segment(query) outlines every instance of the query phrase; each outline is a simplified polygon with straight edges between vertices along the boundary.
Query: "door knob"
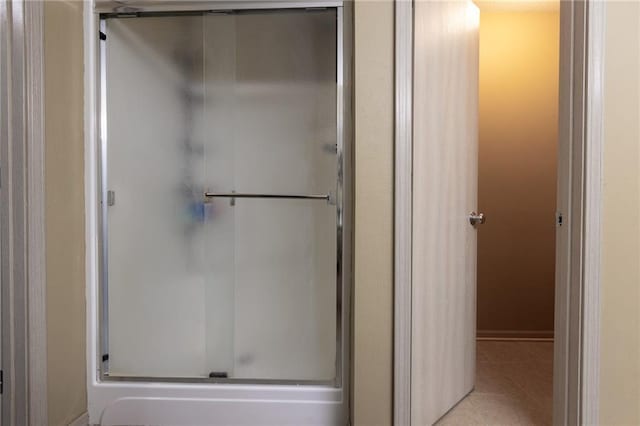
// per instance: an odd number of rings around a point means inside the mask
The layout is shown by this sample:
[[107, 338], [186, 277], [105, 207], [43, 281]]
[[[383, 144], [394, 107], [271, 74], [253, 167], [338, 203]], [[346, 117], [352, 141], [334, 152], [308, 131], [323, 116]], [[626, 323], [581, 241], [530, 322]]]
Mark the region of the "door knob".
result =
[[469, 221], [471, 225], [475, 227], [475, 226], [480, 225], [485, 223], [486, 219], [484, 213], [476, 213], [475, 211], [470, 213], [469, 217]]

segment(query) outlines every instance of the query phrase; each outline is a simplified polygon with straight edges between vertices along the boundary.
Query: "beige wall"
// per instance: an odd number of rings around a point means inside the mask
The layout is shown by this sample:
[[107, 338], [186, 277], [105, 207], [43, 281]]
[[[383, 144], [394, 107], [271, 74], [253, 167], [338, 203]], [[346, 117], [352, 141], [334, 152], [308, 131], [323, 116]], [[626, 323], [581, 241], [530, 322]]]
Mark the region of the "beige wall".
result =
[[[353, 424], [364, 426], [390, 425], [392, 413], [392, 282], [393, 82], [393, 2], [386, 1], [357, 1], [354, 12], [355, 42], [355, 158], [356, 211], [353, 316]], [[86, 410], [85, 373], [84, 232], [82, 103], [83, 99], [82, 30], [81, 3], [69, 1], [50, 1], [45, 5], [46, 57], [46, 121], [47, 237], [49, 409], [50, 425], [65, 425]]]
[[[370, 2], [358, 0], [355, 9], [355, 72], [356, 176], [355, 285], [353, 321], [354, 333], [353, 408], [354, 426], [391, 425], [392, 378], [392, 248], [393, 70], [393, 8], [390, 1]], [[64, 425], [85, 410], [84, 274], [82, 100], [82, 28], [80, 3], [62, 1], [45, 3], [46, 121], [47, 237], [49, 412], [51, 426]], [[640, 312], [637, 308], [640, 301], [640, 171], [640, 117], [638, 77], [640, 73], [640, 3], [609, 2], [607, 14], [605, 193], [603, 235], [601, 403], [601, 423], [607, 425], [640, 424]]]
[[85, 338], [84, 212], [83, 143], [83, 84], [82, 3], [78, 1], [46, 1], [45, 6], [45, 60], [46, 228], [48, 386], [49, 426], [65, 425], [86, 411]]
[[602, 266], [602, 298], [600, 412], [600, 423], [604, 425], [640, 425], [640, 148], [640, 2], [607, 2], [607, 12], [605, 51], [605, 125]]
[[355, 276], [353, 304], [353, 394], [352, 398], [353, 426], [392, 425], [392, 357], [393, 249], [393, 159], [394, 17], [393, 2], [389, 0], [371, 1], [356, 0], [354, 13], [355, 61], [355, 201], [354, 272]]
[[553, 335], [555, 256], [556, 157], [558, 130], [559, 26], [559, 11], [496, 11], [481, 5], [479, 96], [479, 209], [487, 215], [487, 223], [478, 230], [478, 335]]
[[[391, 2], [358, 1], [355, 8], [356, 140], [356, 207], [353, 377], [354, 394], [352, 405], [355, 426], [391, 425], [392, 377], [392, 228], [393, 8]], [[49, 407], [50, 425], [64, 425], [86, 409], [84, 319], [83, 153], [82, 134], [82, 38], [81, 5], [73, 2], [45, 2], [46, 121], [47, 239]], [[601, 423], [607, 425], [640, 424], [640, 319], [637, 307], [640, 302], [640, 213], [640, 152], [638, 148], [640, 115], [638, 76], [640, 72], [640, 3], [612, 2], [608, 5], [606, 87], [605, 196], [603, 233], [601, 405]]]

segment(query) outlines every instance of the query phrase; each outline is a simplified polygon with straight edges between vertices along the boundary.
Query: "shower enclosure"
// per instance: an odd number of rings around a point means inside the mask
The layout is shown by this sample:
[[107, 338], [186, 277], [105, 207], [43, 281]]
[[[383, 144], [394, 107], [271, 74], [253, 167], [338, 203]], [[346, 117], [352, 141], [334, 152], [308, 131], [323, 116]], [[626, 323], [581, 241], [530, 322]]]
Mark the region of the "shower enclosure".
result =
[[350, 242], [348, 101], [345, 78], [348, 74], [348, 6], [336, 1], [294, 2], [117, 2], [97, 2], [86, 15], [88, 22], [88, 61], [91, 107], [88, 167], [93, 183], [88, 190], [88, 226], [94, 238], [88, 249], [90, 276], [89, 408], [92, 424], [346, 424]]

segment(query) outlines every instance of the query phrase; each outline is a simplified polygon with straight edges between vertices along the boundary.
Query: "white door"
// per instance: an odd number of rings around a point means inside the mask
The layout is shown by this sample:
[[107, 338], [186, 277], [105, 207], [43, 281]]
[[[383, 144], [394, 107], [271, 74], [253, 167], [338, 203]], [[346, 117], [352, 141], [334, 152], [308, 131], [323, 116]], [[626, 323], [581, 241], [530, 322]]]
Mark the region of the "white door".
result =
[[475, 374], [476, 287], [476, 230], [470, 222], [470, 213], [477, 210], [478, 56], [478, 36], [479, 10], [470, 0], [427, 1], [416, 0], [414, 14], [415, 23], [414, 46], [413, 181], [412, 336], [411, 413], [412, 425], [432, 425], [473, 389]]

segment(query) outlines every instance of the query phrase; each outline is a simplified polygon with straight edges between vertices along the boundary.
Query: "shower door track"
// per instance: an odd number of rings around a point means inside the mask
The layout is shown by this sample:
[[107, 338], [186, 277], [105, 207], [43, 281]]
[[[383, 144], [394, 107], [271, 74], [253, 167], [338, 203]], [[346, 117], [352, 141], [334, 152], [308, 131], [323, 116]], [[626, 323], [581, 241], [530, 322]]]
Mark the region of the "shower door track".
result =
[[93, 11], [105, 15], [129, 15], [133, 16], [137, 13], [148, 13], [152, 14], [163, 13], [178, 14], [192, 12], [205, 12], [222, 13], [232, 11], [242, 11], [251, 10], [262, 11], [296, 9], [315, 9], [338, 8], [344, 7], [348, 2], [343, 0], [309, 0], [305, 1], [289, 0], [279, 0], [249, 1], [241, 0], [221, 1], [211, 0], [207, 1], [191, 0], [184, 0], [161, 2], [150, 2], [143, 0], [131, 0], [124, 2], [120, 0], [94, 0]]

